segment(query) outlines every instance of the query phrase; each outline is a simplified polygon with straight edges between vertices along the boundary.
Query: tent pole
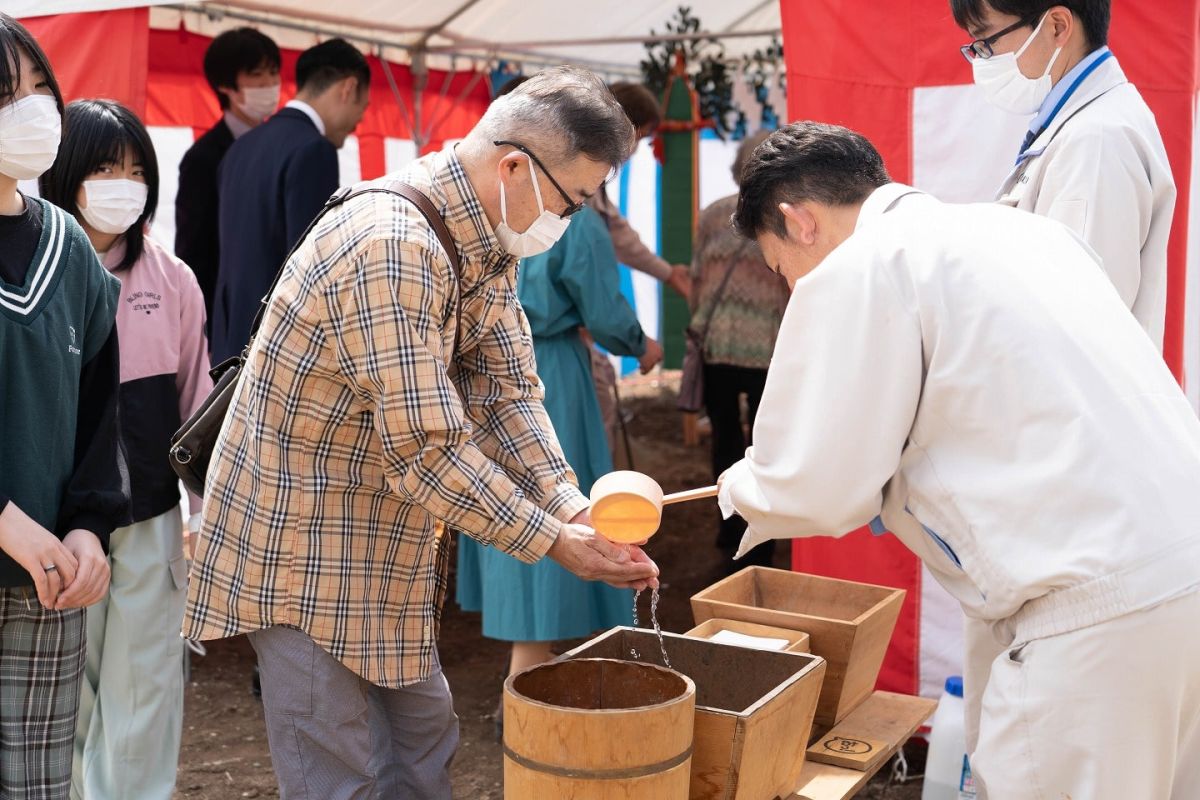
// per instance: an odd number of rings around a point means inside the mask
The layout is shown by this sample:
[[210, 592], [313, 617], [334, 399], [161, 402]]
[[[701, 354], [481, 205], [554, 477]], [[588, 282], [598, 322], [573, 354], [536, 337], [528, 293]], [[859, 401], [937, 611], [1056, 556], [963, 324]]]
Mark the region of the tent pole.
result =
[[379, 57], [382, 68], [405, 122], [413, 136], [414, 140], [418, 137], [418, 132], [413, 115], [409, 110], [403, 99], [396, 82], [389, 63], [384, 56], [382, 46], [380, 46], [379, 53]]
[[781, 35], [781, 29], [774, 28], [749, 31], [699, 32], [688, 34], [671, 34], [554, 40], [515, 42], [505, 42], [501, 43], [459, 36], [449, 32], [439, 34], [452, 41], [453, 45], [442, 45], [428, 48], [429, 53], [437, 53], [457, 48], [481, 49], [486, 48], [508, 51], [519, 51], [523, 49], [565, 46], [602, 46], [626, 44], [640, 44], [660, 42], [676, 42], [697, 41], [711, 39], [729, 39], [777, 36]]
[[440, 22], [433, 26], [425, 30], [417, 45], [423, 48], [427, 46], [429, 41], [433, 36], [441, 33], [456, 19], [479, 2], [479, 0], [467, 0], [449, 15]]
[[779, 0], [762, 0], [746, 12], [723, 28], [720, 35], [724, 38], [735, 32], [734, 29], [745, 21], [761, 11], [765, 8], [776, 4]]
[[414, 121], [413, 136], [419, 153], [427, 142], [424, 132], [423, 117], [423, 97], [428, 81], [428, 70], [425, 51], [422, 47], [411, 51], [411, 62], [410, 67], [413, 77], [413, 87]]

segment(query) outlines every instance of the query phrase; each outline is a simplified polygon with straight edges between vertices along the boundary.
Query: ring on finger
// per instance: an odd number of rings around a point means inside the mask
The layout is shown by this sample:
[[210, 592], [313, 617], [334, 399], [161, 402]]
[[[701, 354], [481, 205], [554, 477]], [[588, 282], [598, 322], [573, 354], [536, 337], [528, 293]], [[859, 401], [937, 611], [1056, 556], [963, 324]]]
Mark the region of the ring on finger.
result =
[[43, 570], [47, 573], [54, 572], [58, 569], [55, 564], [51, 563], [43, 566]]

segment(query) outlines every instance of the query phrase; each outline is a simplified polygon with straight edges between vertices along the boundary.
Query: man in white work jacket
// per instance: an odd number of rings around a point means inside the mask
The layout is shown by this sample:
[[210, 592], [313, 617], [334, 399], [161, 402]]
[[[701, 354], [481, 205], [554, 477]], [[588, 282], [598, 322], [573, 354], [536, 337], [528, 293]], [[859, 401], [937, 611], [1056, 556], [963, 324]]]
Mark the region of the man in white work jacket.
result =
[[1107, 44], [1111, 0], [1065, 0], [1057, 4], [1043, 0], [949, 0], [955, 21], [975, 40], [962, 47], [977, 84], [990, 103], [1012, 113], [1033, 115], [1024, 142], [1013, 142], [1015, 165], [997, 195], [999, 202], [1056, 219], [1075, 231], [1095, 250], [1121, 298], [1161, 352], [1163, 343], [1167, 286], [1167, 245], [1175, 203], [1176, 191], [1166, 152], [1152, 112], [1127, 78]]
[[1108, 800], [1196, 798], [1200, 777], [1200, 422], [1150, 342], [1079, 238], [1058, 222], [995, 204], [950, 205], [889, 180], [876, 150], [859, 134], [834, 126], [797, 122], [776, 132], [756, 149], [743, 171], [735, 227], [758, 242], [767, 263], [793, 285], [756, 422], [752, 449], [720, 478], [720, 505], [750, 523], [740, 553], [769, 538], [843, 534], [868, 523], [897, 535], [995, 639], [994, 659], [983, 676], [979, 738], [971, 750], [976, 779], [991, 800], [1036, 798]]

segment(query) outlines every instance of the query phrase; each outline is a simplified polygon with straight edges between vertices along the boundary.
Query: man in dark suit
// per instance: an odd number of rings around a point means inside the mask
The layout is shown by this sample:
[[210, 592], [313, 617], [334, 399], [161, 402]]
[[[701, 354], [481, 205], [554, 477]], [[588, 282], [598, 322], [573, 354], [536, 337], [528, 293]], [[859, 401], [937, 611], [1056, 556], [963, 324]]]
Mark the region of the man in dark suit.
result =
[[203, 67], [206, 79], [216, 95], [223, 113], [222, 118], [190, 147], [180, 163], [176, 213], [175, 252], [195, 273], [205, 300], [207, 333], [211, 336], [211, 325], [218, 266], [218, 166], [235, 139], [259, 125], [279, 107], [281, 53], [273, 40], [253, 28], [245, 27], [224, 32], [215, 38], [205, 52]]
[[287, 253], [339, 184], [337, 151], [360, 121], [368, 102], [370, 72], [365, 56], [344, 40], [332, 39], [303, 52], [296, 65], [297, 96], [265, 123], [236, 141], [220, 165], [219, 239], [220, 259], [210, 349], [214, 364], [239, 353], [247, 343], [253, 318]]

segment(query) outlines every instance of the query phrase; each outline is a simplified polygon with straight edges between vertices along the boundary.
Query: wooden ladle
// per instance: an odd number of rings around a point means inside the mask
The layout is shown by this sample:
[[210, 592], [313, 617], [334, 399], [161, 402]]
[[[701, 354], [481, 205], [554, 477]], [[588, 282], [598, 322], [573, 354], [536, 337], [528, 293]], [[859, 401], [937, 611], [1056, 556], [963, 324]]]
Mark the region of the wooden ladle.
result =
[[594, 529], [611, 541], [624, 543], [641, 542], [653, 536], [661, 526], [662, 506], [703, 498], [716, 497], [718, 489], [716, 485], [664, 495], [661, 486], [647, 475], [633, 471], [614, 471], [598, 479], [592, 486], [590, 518]]

